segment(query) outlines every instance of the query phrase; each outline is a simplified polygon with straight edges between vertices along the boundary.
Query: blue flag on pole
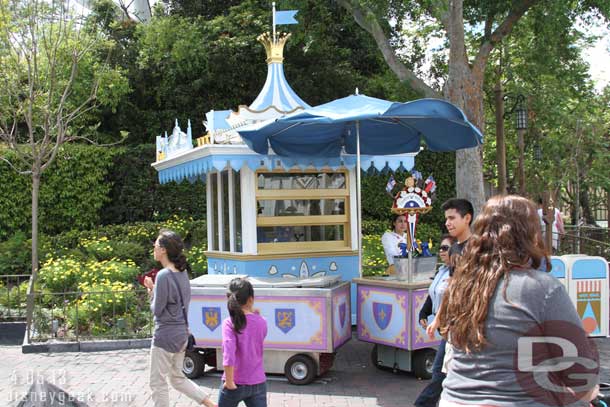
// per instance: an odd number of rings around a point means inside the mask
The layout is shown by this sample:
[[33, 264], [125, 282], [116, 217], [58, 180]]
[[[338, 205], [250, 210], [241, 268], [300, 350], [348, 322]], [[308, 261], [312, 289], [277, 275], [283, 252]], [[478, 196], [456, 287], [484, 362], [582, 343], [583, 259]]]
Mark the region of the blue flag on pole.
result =
[[275, 24], [277, 25], [281, 25], [298, 24], [298, 22], [294, 17], [298, 11], [299, 10], [286, 10], [284, 11], [276, 11], [275, 14]]

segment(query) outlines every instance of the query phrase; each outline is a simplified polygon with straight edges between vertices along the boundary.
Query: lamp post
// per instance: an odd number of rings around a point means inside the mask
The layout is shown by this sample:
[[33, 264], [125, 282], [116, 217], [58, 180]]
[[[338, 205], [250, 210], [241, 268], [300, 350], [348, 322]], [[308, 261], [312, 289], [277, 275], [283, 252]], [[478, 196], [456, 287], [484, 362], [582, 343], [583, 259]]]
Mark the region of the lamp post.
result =
[[525, 195], [525, 182], [524, 159], [524, 149], [525, 151], [524, 136], [528, 126], [528, 114], [527, 109], [525, 106], [525, 98], [523, 94], [512, 95], [507, 93], [504, 97], [505, 101], [511, 98], [515, 99], [515, 102], [512, 108], [504, 114], [504, 119], [514, 113], [515, 113], [515, 125], [518, 136], [518, 147], [519, 151], [518, 164], [518, 171], [519, 195]]
[[[542, 199], [542, 219], [544, 223], [544, 241], [549, 253], [553, 253], [553, 248], [552, 244], [553, 240], [553, 231], [552, 227], [555, 220], [555, 211], [553, 203], [551, 201], [551, 194], [548, 187], [544, 185], [544, 181], [541, 176], [540, 182], [543, 190]], [[542, 167], [543, 157], [543, 152], [538, 140], [536, 138], [534, 146], [534, 160], [536, 161], [538, 169]]]

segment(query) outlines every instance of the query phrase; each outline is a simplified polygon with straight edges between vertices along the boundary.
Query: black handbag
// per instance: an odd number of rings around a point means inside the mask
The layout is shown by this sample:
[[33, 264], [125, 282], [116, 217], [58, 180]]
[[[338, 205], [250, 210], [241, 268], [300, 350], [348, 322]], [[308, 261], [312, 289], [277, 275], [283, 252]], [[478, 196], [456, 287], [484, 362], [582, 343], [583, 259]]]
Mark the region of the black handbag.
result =
[[185, 321], [187, 327], [188, 335], [186, 349], [188, 351], [195, 351], [196, 342], [194, 337], [190, 331], [187, 314], [182, 295], [180, 288], [173, 271], [170, 271], [180, 297], [181, 305], [182, 310]]

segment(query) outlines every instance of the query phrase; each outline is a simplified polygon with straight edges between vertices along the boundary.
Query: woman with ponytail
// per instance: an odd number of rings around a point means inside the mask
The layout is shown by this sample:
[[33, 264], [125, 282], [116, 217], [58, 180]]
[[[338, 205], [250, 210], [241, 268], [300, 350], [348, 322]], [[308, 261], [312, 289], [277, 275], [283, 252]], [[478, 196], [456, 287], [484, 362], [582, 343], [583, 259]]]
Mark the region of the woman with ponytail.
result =
[[248, 407], [266, 407], [266, 378], [263, 365], [263, 342], [267, 332], [267, 323], [263, 317], [253, 311], [254, 291], [250, 282], [242, 278], [235, 278], [229, 284], [227, 296], [230, 318], [226, 318], [222, 324], [222, 345], [224, 374], [219, 396], [219, 407], [237, 407], [241, 400]]
[[143, 284], [147, 287], [150, 297], [150, 306], [154, 316], [155, 327], [151, 346], [150, 363], [150, 387], [152, 391], [152, 399], [155, 407], [169, 407], [169, 398], [167, 380], [177, 390], [198, 403], [210, 407], [217, 406], [210, 400], [210, 395], [184, 376], [182, 369], [189, 332], [188, 327], [188, 310], [191, 294], [188, 274], [190, 268], [183, 253], [184, 246], [180, 237], [174, 232], [167, 230], [161, 230], [154, 244], [153, 256], [155, 260], [161, 263], [162, 268], [157, 275], [154, 284], [150, 277], [146, 277]]

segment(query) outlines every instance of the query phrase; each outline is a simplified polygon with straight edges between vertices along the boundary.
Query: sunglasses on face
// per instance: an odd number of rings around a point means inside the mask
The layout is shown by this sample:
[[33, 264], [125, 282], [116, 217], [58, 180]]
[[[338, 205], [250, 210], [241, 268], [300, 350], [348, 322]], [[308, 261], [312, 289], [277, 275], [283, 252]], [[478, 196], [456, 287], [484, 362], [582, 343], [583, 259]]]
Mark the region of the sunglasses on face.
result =
[[439, 252], [445, 252], [449, 250], [450, 248], [450, 246], [448, 245], [443, 245], [439, 246]]

